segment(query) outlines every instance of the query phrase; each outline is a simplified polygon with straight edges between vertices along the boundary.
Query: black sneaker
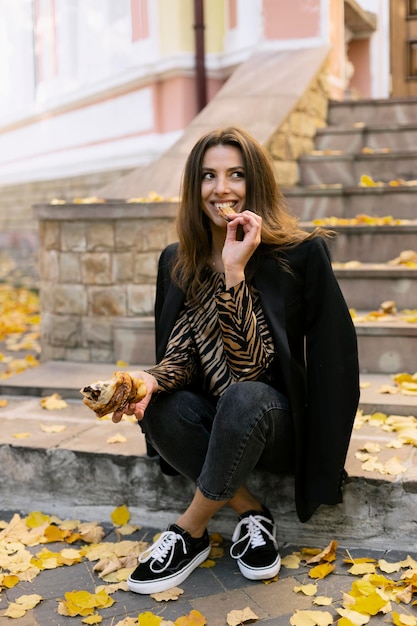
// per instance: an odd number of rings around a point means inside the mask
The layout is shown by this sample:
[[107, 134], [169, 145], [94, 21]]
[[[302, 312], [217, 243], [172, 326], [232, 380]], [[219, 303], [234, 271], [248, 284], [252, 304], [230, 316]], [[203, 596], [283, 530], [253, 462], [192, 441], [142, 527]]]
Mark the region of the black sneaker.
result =
[[148, 594], [165, 591], [183, 582], [192, 572], [199, 565], [207, 558], [210, 552], [210, 544], [207, 529], [201, 538], [192, 538], [190, 534], [175, 524], [171, 524], [168, 528], [149, 549], [139, 556], [139, 565], [129, 577], [127, 581], [128, 588], [134, 593]]
[[260, 580], [272, 578], [278, 574], [281, 566], [281, 560], [276, 539], [275, 540], [276, 528], [272, 515], [265, 507], [263, 513], [252, 510], [241, 515], [232, 537], [233, 544], [230, 549], [231, 556], [236, 559], [240, 570], [243, 576], [251, 580]]

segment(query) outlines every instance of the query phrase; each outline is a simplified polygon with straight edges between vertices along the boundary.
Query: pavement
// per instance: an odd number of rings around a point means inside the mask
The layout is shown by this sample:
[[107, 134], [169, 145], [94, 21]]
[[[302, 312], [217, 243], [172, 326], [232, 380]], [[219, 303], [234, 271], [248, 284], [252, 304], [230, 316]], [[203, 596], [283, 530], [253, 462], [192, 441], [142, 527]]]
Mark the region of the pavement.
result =
[[[108, 378], [116, 368], [113, 364], [46, 362], [37, 367], [0, 381], [0, 400], [6, 401], [0, 412], [0, 519], [6, 523], [16, 515], [24, 518], [33, 510], [67, 519], [96, 520], [104, 531], [104, 542], [149, 541], [164, 528], [191, 494], [191, 489], [182, 483], [162, 478], [154, 461], [146, 458], [144, 443], [136, 424], [127, 419], [117, 425], [108, 420], [98, 420], [80, 400], [79, 388], [95, 380]], [[206, 623], [210, 626], [247, 623], [246, 618], [230, 612], [249, 608], [256, 615], [251, 622], [267, 625], [337, 623], [345, 595], [364, 574], [353, 575], [345, 557], [374, 559], [375, 571], [390, 580], [397, 580], [408, 570], [405, 561], [408, 555], [417, 560], [416, 498], [417, 468], [413, 446], [404, 446], [394, 452], [408, 470], [402, 475], [383, 476], [377, 471], [365, 472], [356, 454], [367, 441], [377, 442], [382, 448], [378, 459], [384, 464], [392, 454], [385, 445], [394, 435], [371, 424], [365, 424], [354, 431], [347, 466], [352, 482], [347, 487], [347, 501], [344, 507], [328, 507], [308, 525], [297, 525], [290, 509], [276, 516], [281, 557], [298, 553], [306, 546], [322, 551], [333, 540], [338, 542], [334, 571], [322, 579], [312, 579], [309, 574], [312, 567], [303, 560], [295, 568], [283, 564], [278, 580], [269, 583], [248, 581], [242, 577], [228, 551], [235, 519], [215, 517], [208, 531], [221, 534], [224, 554], [213, 559], [213, 567], [199, 567], [180, 587], [183, 591], [176, 600], [161, 601], [120, 589], [111, 594], [113, 605], [97, 611], [104, 626], [150, 624], [142, 614], [149, 612], [174, 623], [182, 616], [190, 616], [188, 622], [178, 622], [177, 626], [191, 626]], [[16, 622], [24, 626], [82, 624], [83, 616], [70, 617], [59, 615], [58, 608], [66, 593], [76, 590], [94, 592], [103, 582], [92, 563], [84, 556], [80, 562], [42, 571], [30, 582], [21, 582], [11, 589], [0, 590], [0, 625], [12, 623], [5, 614], [9, 605], [22, 595], [39, 594], [43, 600]], [[381, 408], [380, 384], [393, 383], [387, 377], [363, 376], [361, 405], [365, 413]], [[128, 503], [132, 523], [141, 527], [130, 536], [121, 537], [111, 520], [111, 511], [124, 502]], [[398, 395], [383, 396], [389, 412], [404, 416], [417, 415], [416, 398]], [[394, 611], [417, 619], [417, 611], [411, 602], [392, 601], [387, 614], [380, 612], [370, 618], [370, 624], [392, 623]], [[61, 551], [64, 547], [80, 549], [84, 542], [63, 543], [38, 544], [26, 548], [35, 555], [45, 548], [54, 552]], [[44, 409], [40, 400], [54, 394], [66, 400], [65, 408]], [[7, 568], [4, 549], [0, 544], [0, 585]], [[403, 564], [396, 572], [388, 574], [382, 569], [384, 561]], [[314, 604], [322, 596], [332, 599], [329, 605]], [[271, 496], [271, 483], [266, 482], [266, 498]], [[196, 610], [207, 620], [197, 622]], [[314, 611], [308, 620], [301, 611]], [[311, 592], [309, 584], [317, 585], [316, 589]]]
[[[283, 626], [289, 624], [293, 618], [304, 619], [304, 611], [310, 612], [310, 621], [297, 623], [311, 624], [336, 623], [341, 616], [337, 611], [343, 609], [344, 595], [352, 590], [352, 584], [363, 578], [349, 573], [351, 565], [344, 562], [346, 558], [361, 558], [374, 559], [372, 565], [379, 574], [384, 561], [394, 563], [403, 562], [403, 568], [394, 574], [383, 574], [386, 580], [398, 581], [405, 568], [404, 562], [408, 553], [391, 550], [365, 550], [337, 548], [334, 569], [325, 579], [317, 580], [309, 576], [313, 566], [302, 561], [299, 565], [283, 565], [277, 579], [267, 583], [248, 581], [241, 576], [234, 561], [227, 554], [229, 541], [223, 543], [224, 555], [213, 559], [212, 567], [199, 567], [179, 587], [179, 596], [172, 600], [159, 600], [151, 596], [135, 594], [121, 589], [108, 593], [113, 603], [109, 608], [94, 610], [94, 615], [102, 618], [102, 626], [158, 624], [158, 621], [146, 621], [152, 614], [164, 620], [162, 624], [183, 626], [240, 624], [249, 622], [236, 620], [236, 616], [249, 612], [250, 622], [268, 626]], [[110, 589], [111, 583], [105, 583], [93, 569], [97, 562], [84, 559], [80, 562], [42, 571], [30, 582], [20, 582], [15, 588], [2, 590], [0, 605], [0, 624], [14, 623], [4, 613], [22, 595], [38, 594], [42, 599], [39, 604], [16, 621], [22, 626], [63, 626], [82, 623], [85, 618], [79, 615], [72, 617], [60, 615], [58, 610], [67, 592], [84, 591], [95, 594], [100, 586]], [[370, 624], [380, 625], [392, 622], [392, 611], [417, 618], [416, 609], [410, 604], [392, 602], [387, 605], [388, 613], [378, 613], [370, 618]], [[45, 548], [52, 552], [61, 552], [63, 548], [80, 549], [82, 544], [50, 543], [46, 546], [39, 545], [28, 548], [35, 555]], [[106, 535], [102, 541], [112, 547], [120, 544], [120, 538], [108, 522], [101, 525]], [[149, 541], [157, 530], [143, 527], [131, 536], [122, 537], [126, 541]], [[303, 547], [283, 544], [281, 548], [282, 558], [298, 554]], [[1, 519], [10, 519], [11, 513], [0, 515]], [[190, 621], [181, 621], [187, 615]]]

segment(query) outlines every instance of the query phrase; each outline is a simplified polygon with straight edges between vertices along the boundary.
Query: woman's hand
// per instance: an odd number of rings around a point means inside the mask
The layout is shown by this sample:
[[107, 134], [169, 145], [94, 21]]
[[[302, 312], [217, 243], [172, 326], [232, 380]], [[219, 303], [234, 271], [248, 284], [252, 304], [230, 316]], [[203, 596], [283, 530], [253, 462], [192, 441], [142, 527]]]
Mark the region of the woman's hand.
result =
[[[262, 218], [251, 211], [246, 210], [241, 213], [234, 215], [228, 223], [226, 237], [222, 252], [222, 256], [225, 272], [226, 290], [233, 286], [244, 280], [244, 271], [247, 263], [259, 245], [261, 241]], [[243, 239], [239, 241], [238, 234], [239, 225], [243, 231]]]
[[144, 371], [139, 371], [135, 372], [130, 372], [131, 376], [143, 380], [147, 388], [147, 393], [141, 401], [136, 403], [131, 403], [119, 410], [114, 412], [112, 416], [112, 421], [116, 423], [120, 422], [124, 414], [129, 415], [135, 415], [137, 420], [140, 421], [143, 419], [144, 413], [151, 399], [153, 393], [158, 392], [158, 383], [154, 376]]

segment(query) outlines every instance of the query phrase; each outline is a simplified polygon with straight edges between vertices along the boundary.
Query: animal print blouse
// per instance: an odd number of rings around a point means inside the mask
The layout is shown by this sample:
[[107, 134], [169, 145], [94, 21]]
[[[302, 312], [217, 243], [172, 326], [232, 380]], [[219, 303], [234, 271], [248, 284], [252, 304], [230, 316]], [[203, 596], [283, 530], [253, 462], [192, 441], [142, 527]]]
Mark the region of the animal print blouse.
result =
[[207, 274], [198, 294], [199, 304], [186, 301], [172, 331], [164, 357], [158, 364], [148, 370], [157, 380], [161, 391], [170, 391], [196, 383], [201, 385], [201, 392], [214, 396], [220, 396], [231, 383], [248, 380], [261, 380], [267, 383], [270, 379], [269, 371], [275, 358], [275, 349], [273, 339], [265, 320], [258, 298], [250, 293], [247, 284], [243, 281], [229, 290], [225, 290], [224, 275], [207, 269]]

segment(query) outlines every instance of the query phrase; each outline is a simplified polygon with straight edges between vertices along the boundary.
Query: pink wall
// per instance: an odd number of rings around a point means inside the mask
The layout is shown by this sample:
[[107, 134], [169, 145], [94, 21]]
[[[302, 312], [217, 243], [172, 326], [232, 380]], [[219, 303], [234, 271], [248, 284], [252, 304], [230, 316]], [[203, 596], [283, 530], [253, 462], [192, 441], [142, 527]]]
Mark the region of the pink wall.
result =
[[330, 63], [329, 67], [330, 75], [330, 85], [331, 97], [335, 99], [343, 99], [345, 88], [345, 76], [346, 72], [345, 59], [345, 36], [344, 13], [344, 7], [343, 2], [332, 2], [329, 3], [330, 11], [330, 37], [332, 48], [330, 56]]
[[[183, 129], [191, 122], [198, 112], [195, 80], [191, 77], [175, 77], [165, 81], [152, 84], [153, 85], [155, 120], [155, 132], [169, 132]], [[223, 81], [212, 79], [208, 79], [207, 84], [207, 92], [209, 100], [213, 98], [223, 84]]]
[[348, 89], [352, 92], [352, 95], [357, 95], [361, 97], [371, 97], [371, 86], [370, 63], [370, 38], [365, 39], [352, 40], [349, 44], [348, 49], [348, 58], [353, 65], [355, 70], [348, 86]]
[[280, 39], [303, 38], [318, 37], [320, 34], [320, 15], [321, 11], [320, 0], [263, 0], [263, 7], [266, 39]]

